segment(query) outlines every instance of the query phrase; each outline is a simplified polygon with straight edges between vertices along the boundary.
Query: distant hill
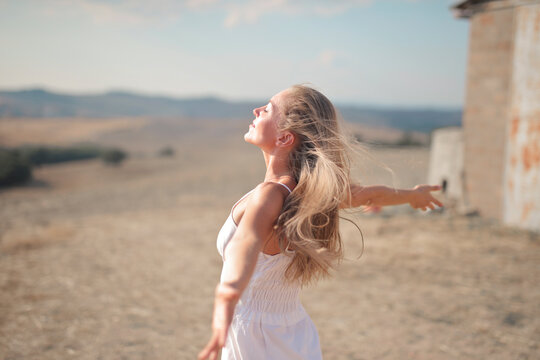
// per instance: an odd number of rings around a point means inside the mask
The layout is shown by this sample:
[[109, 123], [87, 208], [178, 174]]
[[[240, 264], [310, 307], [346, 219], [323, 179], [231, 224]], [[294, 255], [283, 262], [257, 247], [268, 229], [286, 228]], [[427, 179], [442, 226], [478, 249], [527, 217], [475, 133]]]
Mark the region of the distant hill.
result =
[[0, 117], [107, 117], [130, 116], [169, 116], [227, 118], [237, 118], [241, 116], [247, 117], [251, 114], [245, 110], [255, 107], [253, 103], [233, 103], [210, 97], [187, 99], [179, 99], [167, 97], [142, 95], [126, 92], [111, 92], [95, 95], [70, 95], [53, 93], [42, 89], [32, 89], [19, 91], [0, 91]]
[[[78, 95], [60, 94], [41, 89], [30, 89], [18, 91], [0, 91], [0, 117], [35, 117], [39, 118], [54, 117], [102, 117], [147, 116], [172, 116], [196, 118], [206, 118], [241, 119], [250, 118], [252, 109], [263, 104], [265, 100], [258, 102], [232, 102], [213, 97], [189, 98], [176, 98], [161, 96], [151, 96], [118, 91], [94, 95]], [[461, 110], [405, 109], [395, 108], [391, 109], [345, 105], [337, 105], [338, 109], [345, 120], [373, 126], [383, 126], [406, 130], [428, 132], [436, 128], [447, 126], [459, 126], [461, 122]]]
[[431, 131], [438, 128], [452, 126], [461, 126], [462, 113], [462, 109], [449, 110], [421, 109], [423, 108], [414, 109], [410, 109], [371, 107], [364, 107], [346, 106], [337, 106], [343, 118], [349, 121], [356, 122], [372, 126], [381, 126], [408, 131], [417, 131], [429, 133]]

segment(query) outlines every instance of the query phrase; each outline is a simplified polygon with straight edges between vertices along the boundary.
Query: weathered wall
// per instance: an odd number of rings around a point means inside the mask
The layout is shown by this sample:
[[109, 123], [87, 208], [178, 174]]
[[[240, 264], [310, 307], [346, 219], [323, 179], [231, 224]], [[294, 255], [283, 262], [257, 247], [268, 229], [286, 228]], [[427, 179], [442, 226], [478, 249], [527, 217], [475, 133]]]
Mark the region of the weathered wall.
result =
[[534, 230], [540, 231], [540, 4], [518, 7], [515, 11], [515, 36], [513, 53], [512, 80], [511, 85], [512, 93], [507, 130], [504, 193], [504, 222], [510, 224]]
[[481, 215], [502, 220], [503, 216], [503, 191], [506, 131], [510, 98], [510, 83], [512, 66], [514, 15], [514, 8], [508, 8], [478, 13], [471, 18], [466, 96], [463, 119], [464, 137], [464, 147], [465, 189], [471, 207], [478, 209]]
[[461, 128], [455, 127], [443, 128], [433, 131], [432, 136], [430, 154], [430, 160], [428, 180], [429, 184], [437, 184], [442, 185], [443, 181], [446, 180], [446, 188], [445, 195], [449, 198], [454, 199], [457, 201], [463, 199], [463, 185], [462, 181], [463, 169], [463, 132]]

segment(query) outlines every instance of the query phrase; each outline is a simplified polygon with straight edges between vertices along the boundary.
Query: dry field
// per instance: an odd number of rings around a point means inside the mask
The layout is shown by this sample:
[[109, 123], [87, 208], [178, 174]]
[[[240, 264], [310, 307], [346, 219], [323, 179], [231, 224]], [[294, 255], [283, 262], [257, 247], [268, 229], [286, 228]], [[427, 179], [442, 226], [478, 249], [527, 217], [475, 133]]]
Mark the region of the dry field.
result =
[[[223, 122], [138, 119], [131, 124], [90, 126], [82, 133], [65, 122], [60, 143], [90, 141], [124, 146], [133, 156], [116, 169], [94, 160], [45, 166], [34, 171], [34, 181], [29, 185], [0, 191], [0, 359], [193, 359], [209, 337], [213, 289], [219, 277], [221, 261], [215, 246], [216, 236], [233, 202], [263, 179], [265, 165], [259, 150], [242, 142], [245, 124]], [[318, 327], [325, 359], [540, 359], [540, 240], [537, 235], [501, 226], [481, 218], [459, 216], [450, 211], [425, 214], [402, 206], [388, 209], [379, 214], [342, 214], [355, 220], [363, 231], [365, 250], [360, 260], [361, 238], [356, 228], [344, 221], [342, 229], [347, 258], [336, 271], [335, 276], [303, 291], [302, 301]], [[421, 149], [372, 149], [373, 160], [363, 158], [355, 168], [355, 174], [365, 183], [383, 183], [406, 187], [425, 182], [429, 151]], [[13, 144], [38, 138], [47, 127], [42, 118], [32, 137], [23, 131], [9, 137]], [[175, 158], [157, 158], [156, 151], [166, 144], [176, 148]], [[395, 171], [393, 176], [375, 161], [383, 162]]]

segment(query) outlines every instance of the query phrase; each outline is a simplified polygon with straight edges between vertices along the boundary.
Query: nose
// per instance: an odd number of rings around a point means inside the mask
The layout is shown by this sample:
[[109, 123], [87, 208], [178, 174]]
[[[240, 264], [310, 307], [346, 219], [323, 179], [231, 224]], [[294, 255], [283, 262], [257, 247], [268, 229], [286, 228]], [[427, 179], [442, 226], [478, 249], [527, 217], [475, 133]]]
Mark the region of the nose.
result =
[[255, 117], [259, 117], [259, 115], [261, 111], [264, 107], [258, 107], [260, 108], [255, 108], [253, 111], [253, 113]]

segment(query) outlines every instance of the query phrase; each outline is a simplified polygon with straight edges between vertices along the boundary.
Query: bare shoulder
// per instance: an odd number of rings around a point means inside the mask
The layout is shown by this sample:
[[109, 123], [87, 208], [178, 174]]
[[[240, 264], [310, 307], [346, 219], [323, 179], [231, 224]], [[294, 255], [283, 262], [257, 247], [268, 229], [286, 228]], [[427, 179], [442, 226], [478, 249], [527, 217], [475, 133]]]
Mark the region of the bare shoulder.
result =
[[239, 225], [242, 230], [246, 229], [250, 229], [256, 233], [264, 237], [270, 233], [274, 223], [281, 211], [285, 197], [278, 187], [282, 187], [278, 184], [272, 183], [260, 183], [254, 190], [249, 198], [246, 208]]
[[263, 182], [257, 186], [253, 192], [252, 196], [250, 200], [250, 206], [263, 207], [269, 210], [275, 210], [280, 211], [283, 205], [285, 199], [284, 190], [283, 186], [278, 184], [274, 182]]

